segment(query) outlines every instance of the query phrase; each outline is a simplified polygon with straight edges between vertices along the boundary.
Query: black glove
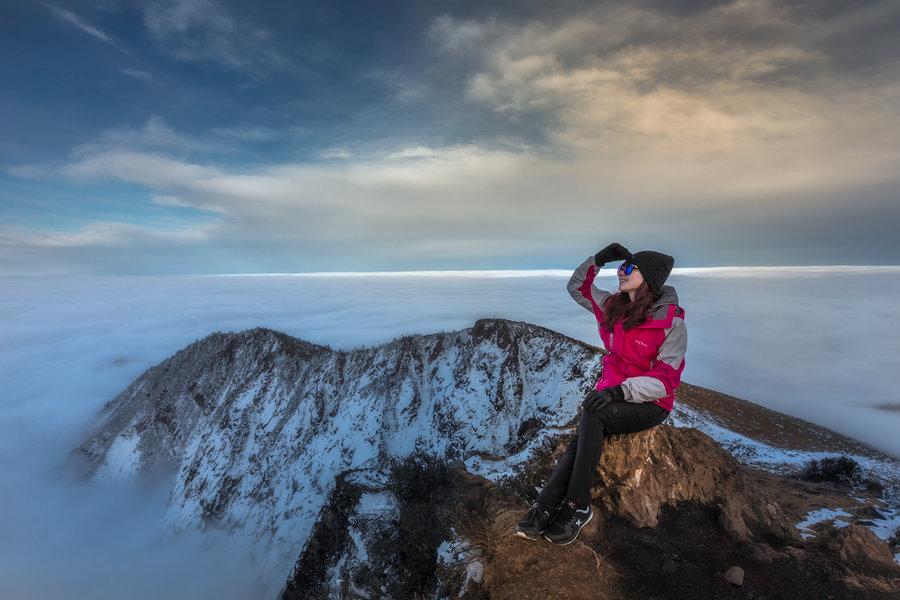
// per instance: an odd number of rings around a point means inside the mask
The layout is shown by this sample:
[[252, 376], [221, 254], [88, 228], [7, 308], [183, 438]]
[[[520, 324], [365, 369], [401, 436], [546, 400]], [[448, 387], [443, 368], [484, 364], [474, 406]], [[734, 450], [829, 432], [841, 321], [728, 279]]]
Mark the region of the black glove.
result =
[[594, 389], [589, 392], [582, 403], [582, 408], [587, 411], [591, 412], [595, 412], [601, 409], [608, 404], [612, 402], [620, 402], [624, 401], [624, 392], [621, 385], [617, 385], [598, 390]]
[[630, 261], [633, 260], [633, 255], [629, 250], [617, 242], [613, 242], [595, 254], [594, 260], [597, 267], [601, 267], [606, 263], [626, 259]]

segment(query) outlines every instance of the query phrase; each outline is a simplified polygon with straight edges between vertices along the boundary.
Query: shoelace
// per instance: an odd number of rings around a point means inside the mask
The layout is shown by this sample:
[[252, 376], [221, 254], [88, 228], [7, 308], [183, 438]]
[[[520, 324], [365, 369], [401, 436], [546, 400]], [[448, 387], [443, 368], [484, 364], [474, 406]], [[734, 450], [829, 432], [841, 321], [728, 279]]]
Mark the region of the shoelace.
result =
[[556, 516], [555, 520], [561, 523], [565, 523], [569, 521], [573, 515], [575, 511], [575, 507], [572, 507], [568, 502], [564, 502], [560, 508]]
[[[549, 520], [549, 517], [553, 515], [549, 510], [545, 509], [539, 505], [533, 505], [531, 511], [530, 520], [534, 521], [543, 520]], [[545, 517], [544, 513], [546, 511], [550, 515]]]

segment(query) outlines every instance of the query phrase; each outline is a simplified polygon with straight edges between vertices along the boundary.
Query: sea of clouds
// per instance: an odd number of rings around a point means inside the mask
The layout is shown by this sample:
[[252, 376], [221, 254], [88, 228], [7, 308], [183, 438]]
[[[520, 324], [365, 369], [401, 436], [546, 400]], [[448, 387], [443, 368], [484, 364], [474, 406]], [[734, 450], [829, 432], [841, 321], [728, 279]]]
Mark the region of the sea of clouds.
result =
[[[338, 349], [383, 343], [399, 335], [465, 328], [481, 317], [499, 317], [535, 323], [601, 346], [593, 316], [570, 298], [565, 288], [570, 270], [315, 275], [0, 277], [0, 539], [0, 598], [121, 598], [274, 597], [282, 582], [261, 581], [255, 564], [214, 534], [188, 535], [172, 541], [161, 527], [168, 487], [166, 480], [81, 484], [65, 462], [69, 452], [79, 443], [101, 406], [147, 369], [207, 333], [264, 326]], [[900, 312], [895, 299], [900, 286], [900, 267], [676, 268], [667, 282], [677, 289], [690, 335], [683, 381], [722, 391], [839, 431], [900, 458], [900, 403], [896, 383], [897, 350], [900, 346]], [[617, 286], [613, 269], [602, 269], [596, 284], [611, 291]]]

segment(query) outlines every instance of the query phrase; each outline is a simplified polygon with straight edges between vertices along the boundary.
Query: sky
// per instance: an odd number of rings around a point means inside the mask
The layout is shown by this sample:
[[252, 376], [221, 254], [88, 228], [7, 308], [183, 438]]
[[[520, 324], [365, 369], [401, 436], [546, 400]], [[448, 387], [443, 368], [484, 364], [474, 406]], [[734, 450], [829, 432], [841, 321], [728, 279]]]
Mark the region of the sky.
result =
[[608, 2], [247, 3], [206, 0], [55, 2], [0, 0], [0, 258], [0, 274], [170, 274], [567, 268], [573, 258], [617, 240], [633, 250], [654, 249], [676, 256], [676, 267], [900, 264], [900, 246], [894, 241], [900, 216], [900, 4], [891, 0], [861, 3], [848, 1]]
[[[264, 567], [235, 551], [237, 544], [211, 534], [172, 539], [163, 524], [169, 481], [80, 483], [66, 456], [82, 441], [102, 406], [148, 369], [213, 331], [238, 331], [262, 325], [308, 341], [343, 350], [389, 342], [400, 335], [470, 328], [478, 318], [497, 317], [533, 323], [600, 347], [594, 316], [572, 300], [564, 285], [579, 260], [567, 270], [364, 275], [154, 276], [0, 276], [0, 514], [0, 573], [0, 596], [20, 598], [122, 598], [275, 597], [281, 582], [264, 576]], [[895, 384], [900, 267], [800, 268], [675, 269], [668, 281], [678, 292], [689, 334], [682, 381], [718, 390], [843, 432], [900, 458], [900, 413]], [[613, 269], [602, 269], [595, 283], [604, 290], [617, 285]]]

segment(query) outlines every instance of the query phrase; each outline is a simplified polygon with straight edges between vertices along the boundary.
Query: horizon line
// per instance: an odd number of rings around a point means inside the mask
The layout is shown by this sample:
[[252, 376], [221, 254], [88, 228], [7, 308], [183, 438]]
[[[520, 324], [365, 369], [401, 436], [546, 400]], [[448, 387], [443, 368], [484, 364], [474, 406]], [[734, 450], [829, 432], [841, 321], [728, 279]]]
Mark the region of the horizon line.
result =
[[[306, 272], [236, 273], [222, 273], [194, 274], [198, 276], [291, 276], [322, 277], [374, 276], [452, 276], [465, 277], [480, 276], [503, 277], [556, 276], [570, 276], [574, 269], [479, 269], [463, 270], [457, 269], [439, 270], [432, 269], [428, 270], [384, 271], [328, 271]], [[744, 271], [757, 272], [775, 270], [786, 270], [813, 273], [865, 271], [879, 271], [900, 272], [900, 265], [802, 265], [798, 266], [727, 266], [705, 267], [687, 267], [673, 268], [670, 275], [703, 275], [718, 272], [732, 272]], [[600, 268], [597, 273], [616, 273], [616, 268]]]
[[[274, 276], [289, 277], [422, 277], [486, 277], [503, 278], [526, 277], [569, 277], [574, 269], [471, 269], [380, 271], [324, 271], [225, 273], [0, 273], [0, 277], [180, 277], [270, 277]], [[832, 273], [877, 272], [900, 272], [900, 265], [800, 265], [776, 266], [725, 266], [703, 267], [675, 267], [669, 275], [701, 276], [720, 275], [754, 275], [786, 273], [794, 275], [801, 274], [814, 275]], [[598, 275], [613, 276], [617, 269], [607, 267], [598, 269]]]

